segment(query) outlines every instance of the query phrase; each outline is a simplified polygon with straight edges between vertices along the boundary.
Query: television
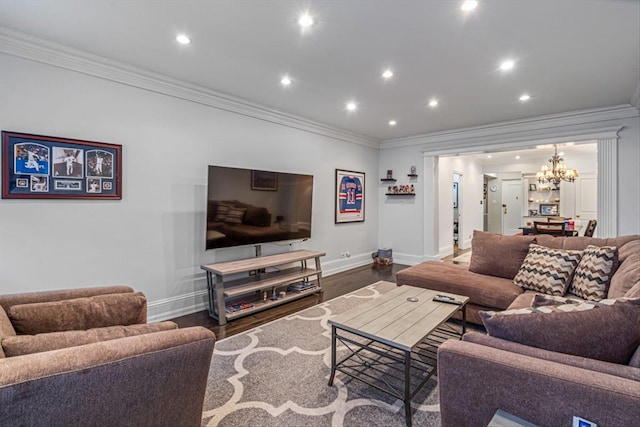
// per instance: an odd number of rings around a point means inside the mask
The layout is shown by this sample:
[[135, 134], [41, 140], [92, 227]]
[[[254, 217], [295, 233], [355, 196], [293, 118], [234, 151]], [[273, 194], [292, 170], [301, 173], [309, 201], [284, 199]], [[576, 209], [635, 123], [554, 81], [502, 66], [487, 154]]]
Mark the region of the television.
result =
[[206, 249], [212, 249], [311, 238], [313, 176], [309, 175], [209, 165], [208, 170], [206, 219]]

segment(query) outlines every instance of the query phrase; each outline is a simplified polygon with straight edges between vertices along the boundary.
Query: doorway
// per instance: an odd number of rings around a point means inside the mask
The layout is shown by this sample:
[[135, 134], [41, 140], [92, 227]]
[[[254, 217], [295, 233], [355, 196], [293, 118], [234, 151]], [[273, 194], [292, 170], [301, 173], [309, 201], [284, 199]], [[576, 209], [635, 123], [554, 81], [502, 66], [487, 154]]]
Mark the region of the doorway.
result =
[[502, 235], [515, 235], [522, 231], [519, 227], [521, 227], [522, 217], [522, 179], [506, 179], [502, 181]]

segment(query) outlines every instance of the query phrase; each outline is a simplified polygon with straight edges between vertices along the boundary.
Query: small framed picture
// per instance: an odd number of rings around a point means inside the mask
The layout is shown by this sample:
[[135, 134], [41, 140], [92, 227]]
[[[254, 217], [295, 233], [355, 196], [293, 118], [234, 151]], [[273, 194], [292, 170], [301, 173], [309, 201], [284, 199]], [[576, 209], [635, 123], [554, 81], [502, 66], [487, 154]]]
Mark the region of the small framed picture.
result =
[[540, 210], [540, 215], [549, 216], [557, 216], [558, 214], [558, 204], [552, 203], [554, 204], [542, 204], [542, 202], [539, 206]]
[[277, 191], [278, 179], [277, 172], [273, 172], [256, 170], [251, 170], [251, 190], [272, 191]]
[[387, 179], [393, 179], [393, 171], [391, 170], [387, 170]]
[[537, 187], [535, 183], [531, 184], [529, 184], [529, 191], [537, 191]]

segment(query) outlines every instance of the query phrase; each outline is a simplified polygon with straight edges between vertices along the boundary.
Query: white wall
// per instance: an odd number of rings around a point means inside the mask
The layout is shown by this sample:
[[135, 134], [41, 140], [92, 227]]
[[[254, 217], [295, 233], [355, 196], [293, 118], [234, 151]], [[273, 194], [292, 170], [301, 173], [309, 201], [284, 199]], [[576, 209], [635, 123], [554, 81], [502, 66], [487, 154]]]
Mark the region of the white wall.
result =
[[[365, 223], [334, 224], [334, 194], [335, 168], [366, 172], [366, 185], [375, 190], [378, 182], [378, 150], [157, 93], [8, 55], [0, 55], [0, 128], [4, 130], [119, 144], [123, 145], [123, 197], [121, 201], [4, 200], [0, 203], [0, 293], [5, 293], [114, 284], [128, 284], [147, 295], [151, 318], [171, 317], [204, 306], [206, 283], [200, 264], [253, 256], [253, 247], [204, 251], [207, 164], [212, 164], [308, 174], [314, 175], [313, 218], [312, 238], [303, 244], [296, 243], [291, 247], [327, 251], [323, 264], [326, 269], [336, 271], [370, 261], [370, 252], [378, 247], [378, 195], [376, 191], [367, 191]], [[288, 247], [267, 244], [262, 247], [265, 254], [285, 251]], [[339, 254], [346, 251], [353, 255], [349, 260], [339, 260]]]

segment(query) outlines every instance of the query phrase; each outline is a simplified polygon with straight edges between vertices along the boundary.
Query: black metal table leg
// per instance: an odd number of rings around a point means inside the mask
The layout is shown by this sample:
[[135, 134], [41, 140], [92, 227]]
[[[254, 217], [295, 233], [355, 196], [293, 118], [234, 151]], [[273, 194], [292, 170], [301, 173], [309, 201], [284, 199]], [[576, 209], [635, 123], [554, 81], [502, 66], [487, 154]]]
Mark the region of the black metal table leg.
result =
[[405, 353], [405, 362], [404, 360], [405, 368], [405, 386], [404, 399], [405, 411], [406, 423], [407, 427], [411, 427], [412, 425], [411, 395], [411, 377], [410, 373], [411, 363], [411, 351]]
[[336, 327], [332, 325], [332, 336], [331, 363], [331, 373], [328, 385], [332, 386], [335, 375], [336, 369]]

